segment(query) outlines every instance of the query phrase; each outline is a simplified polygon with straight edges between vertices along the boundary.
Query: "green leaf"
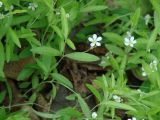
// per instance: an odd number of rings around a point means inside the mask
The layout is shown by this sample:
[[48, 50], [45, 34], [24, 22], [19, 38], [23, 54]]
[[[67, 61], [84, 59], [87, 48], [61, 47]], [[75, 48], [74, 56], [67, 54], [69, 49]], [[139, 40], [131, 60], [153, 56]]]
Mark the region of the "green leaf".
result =
[[5, 61], [5, 56], [3, 44], [0, 42], [0, 77], [4, 77], [3, 78], [5, 77], [3, 70]]
[[79, 61], [88, 62], [92, 62], [100, 60], [98, 59], [100, 58], [96, 56], [88, 53], [80, 52], [74, 52], [72, 53], [64, 55], [68, 58]]
[[76, 50], [76, 48], [73, 42], [69, 39], [68, 38], [66, 42], [67, 44], [71, 49]]
[[135, 12], [131, 17], [131, 28], [132, 30], [131, 31], [135, 29], [136, 29], [140, 16], [141, 12], [141, 9], [139, 8], [137, 8]]
[[0, 120], [6, 120], [7, 115], [7, 111], [6, 113], [5, 108], [1, 107], [0, 110]]
[[38, 116], [43, 118], [54, 119], [58, 117], [60, 117], [52, 113], [39, 112], [34, 110], [32, 111]]
[[61, 53], [57, 50], [51, 47], [43, 46], [41, 47], [36, 47], [31, 49], [32, 52], [38, 54], [42, 55], [55, 56], [59, 56], [60, 54]]
[[147, 44], [147, 51], [149, 51], [151, 47], [152, 47], [155, 42], [157, 37], [158, 31], [159, 28], [155, 28], [151, 34], [150, 38]]
[[105, 44], [107, 45], [105, 45], [107, 49], [111, 52], [116, 55], [124, 56], [125, 54], [125, 52], [119, 47], [118, 47], [115, 45]]
[[84, 100], [80, 95], [77, 95], [78, 99], [78, 101], [82, 110], [82, 111], [86, 118], [91, 118], [91, 113], [89, 108], [87, 104]]
[[8, 31], [8, 33], [7, 33], [10, 39], [20, 48], [21, 48], [21, 45], [18, 37], [15, 31], [13, 30], [11, 29], [13, 28], [9, 28]]
[[103, 33], [103, 36], [107, 38], [107, 42], [109, 40], [111, 42], [119, 46], [123, 47], [124, 46], [123, 41], [123, 37], [122, 37], [119, 35], [115, 33], [110, 32], [107, 32]]
[[29, 101], [29, 103], [34, 103], [36, 101], [37, 97], [37, 93], [35, 92], [30, 96]]
[[62, 27], [62, 31], [64, 35], [64, 38], [67, 39], [68, 37], [69, 32], [68, 23], [65, 10], [63, 9], [65, 8], [61, 8], [61, 19]]
[[32, 78], [32, 88], [35, 89], [37, 88], [39, 84], [39, 80], [38, 76], [34, 75]]
[[58, 73], [53, 73], [52, 76], [53, 79], [57, 80], [57, 82], [63, 85], [63, 84], [67, 86], [68, 87], [73, 88], [73, 86], [71, 82], [69, 81], [71, 80], [67, 80], [69, 79], [64, 76]]
[[80, 12], [91, 12], [104, 10], [108, 7], [104, 5], [95, 5], [93, 6], [89, 6], [82, 8], [81, 8]]
[[111, 53], [107, 56], [109, 56], [109, 62], [110, 62], [112, 67], [116, 70], [119, 70], [119, 64], [118, 63]]
[[59, 27], [58, 27], [54, 25], [52, 26], [51, 26], [54, 31], [55, 31], [60, 38], [63, 38], [62, 32]]
[[1, 91], [0, 94], [0, 105], [2, 103], [5, 98], [6, 94], [6, 91]]
[[137, 112], [137, 110], [131, 106], [123, 103], [120, 103], [112, 101], [108, 101], [106, 104], [107, 106], [121, 109], [125, 110], [134, 111], [132, 112]]
[[19, 81], [25, 80], [31, 76], [31, 75], [34, 71], [34, 69], [30, 68], [24, 68], [19, 74], [17, 78]]
[[150, 1], [152, 4], [156, 12], [160, 15], [160, 5], [159, 0], [150, 0]]
[[36, 59], [37, 65], [38, 65], [45, 75], [47, 75], [47, 74], [49, 71], [50, 70], [46, 68], [48, 67], [43, 63], [45, 62], [40, 61], [42, 60]]
[[102, 100], [100, 93], [99, 94], [98, 90], [95, 90], [97, 89], [92, 86], [93, 85], [86, 84], [86, 85], [91, 92], [92, 92], [99, 102], [103, 101]]

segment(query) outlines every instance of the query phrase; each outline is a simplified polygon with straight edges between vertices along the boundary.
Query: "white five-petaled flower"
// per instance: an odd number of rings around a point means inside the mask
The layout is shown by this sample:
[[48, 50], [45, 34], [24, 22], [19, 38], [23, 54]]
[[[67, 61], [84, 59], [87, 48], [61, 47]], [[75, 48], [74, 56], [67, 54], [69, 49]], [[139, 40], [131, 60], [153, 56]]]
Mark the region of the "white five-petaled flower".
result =
[[4, 14], [0, 13], [0, 20], [3, 19], [4, 19]]
[[68, 13], [66, 13], [66, 17], [69, 18], [70, 16], [70, 14]]
[[114, 95], [112, 97], [115, 102], [119, 102], [119, 103], [123, 101], [123, 100], [120, 96]]
[[127, 46], [134, 47], [134, 44], [138, 43], [136, 42], [138, 41], [134, 40], [134, 36], [132, 36], [130, 32], [127, 32], [127, 35], [124, 39], [124, 44]]
[[130, 119], [127, 120], [136, 120], [136, 118], [134, 117], [133, 117]]
[[30, 10], [35, 11], [38, 6], [38, 4], [36, 3], [29, 3], [28, 9], [32, 9]]
[[95, 119], [97, 118], [97, 113], [95, 112], [92, 113], [92, 118]]
[[154, 60], [150, 63], [150, 67], [152, 70], [152, 72], [157, 71], [158, 67], [157, 69], [158, 62], [155, 60]]
[[137, 91], [140, 95], [141, 96], [145, 95], [145, 92], [144, 92], [139, 89], [137, 89]]
[[0, 7], [2, 7], [3, 6], [3, 2], [0, 1]]
[[146, 26], [147, 24], [148, 26], [149, 20], [150, 22], [151, 17], [148, 13], [144, 18]]
[[147, 76], [147, 74], [142, 66], [142, 76], [145, 76], [143, 77]]
[[103, 37], [99, 37], [95, 34], [93, 34], [93, 36], [88, 38], [88, 39], [91, 43], [90, 44], [91, 47], [101, 46], [100, 40], [101, 42], [102, 38]]

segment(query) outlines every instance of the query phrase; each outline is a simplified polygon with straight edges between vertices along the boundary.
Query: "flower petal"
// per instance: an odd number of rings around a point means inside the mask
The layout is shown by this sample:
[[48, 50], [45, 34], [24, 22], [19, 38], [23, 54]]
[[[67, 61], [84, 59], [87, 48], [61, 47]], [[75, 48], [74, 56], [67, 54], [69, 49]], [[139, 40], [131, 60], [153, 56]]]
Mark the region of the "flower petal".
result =
[[95, 46], [95, 43], [91, 43], [90, 46], [93, 47]]
[[130, 41], [134, 41], [134, 37], [133, 35], [130, 39]]
[[93, 42], [94, 41], [92, 37], [90, 37], [87, 39], [91, 42]]
[[102, 39], [102, 37], [98, 37], [97, 40], [97, 41], [101, 41]]
[[100, 42], [96, 42], [96, 46], [101, 46], [101, 43]]
[[134, 47], [134, 44], [132, 43], [129, 44], [130, 47]]
[[127, 47], [128, 46], [130, 42], [128, 38], [127, 37], [124, 39], [124, 43]]
[[138, 42], [135, 40], [131, 43], [136, 44]]
[[97, 35], [95, 34], [93, 34], [93, 39], [96, 40], [97, 39]]

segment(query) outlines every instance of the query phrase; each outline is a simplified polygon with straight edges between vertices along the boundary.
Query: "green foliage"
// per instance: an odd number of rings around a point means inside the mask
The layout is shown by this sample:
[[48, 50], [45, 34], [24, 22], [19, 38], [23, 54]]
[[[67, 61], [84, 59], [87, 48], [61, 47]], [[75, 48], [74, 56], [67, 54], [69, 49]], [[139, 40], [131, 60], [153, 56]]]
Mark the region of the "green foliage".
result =
[[[160, 120], [160, 114], [159, 102], [160, 92], [160, 67], [159, 63], [160, 57], [160, 43], [159, 39], [160, 29], [160, 1], [158, 0], [73, 0], [1, 0], [0, 9], [0, 81], [3, 85], [0, 92], [0, 119], [7, 120], [30, 120], [29, 114], [32, 113], [41, 118], [55, 120], [69, 120], [74, 119], [78, 120], [87, 119], [91, 119], [104, 120], [110, 118], [117, 120], [122, 120], [115, 111], [121, 111], [129, 117], [135, 117], [139, 120]], [[70, 75], [67, 75], [60, 70], [60, 66], [66, 60], [82, 63], [90, 64], [90, 62], [98, 65], [108, 70], [103, 75], [98, 73], [92, 84], [87, 83], [86, 86], [96, 100], [95, 108], [91, 108], [84, 97], [77, 92], [75, 86], [70, 79]], [[59, 85], [62, 85], [73, 93], [65, 99], [78, 103], [73, 108], [69, 106], [53, 112], [51, 111], [44, 112], [39, 110], [34, 106], [40, 93], [44, 90], [46, 86], [51, 86], [49, 92], [46, 96], [50, 98], [50, 103], [56, 97]], [[6, 63], [15, 62], [27, 59], [27, 64], [21, 64], [23, 68], [18, 74], [16, 81], [17, 86], [23, 94], [21, 97], [25, 99], [25, 103], [18, 106], [29, 106], [37, 109], [28, 109], [12, 112], [14, 93], [13, 87], [7, 78], [5, 67]], [[107, 51], [106, 55], [93, 55], [96, 46], [100, 46]], [[83, 51], [78, 49], [77, 44], [87, 44], [87, 49]], [[130, 81], [137, 83], [136, 79], [141, 80], [142, 84], [136, 85], [129, 85]], [[8, 100], [8, 106], [4, 106], [4, 100]], [[96, 112], [96, 116], [92, 115]], [[94, 37], [88, 37], [92, 35]], [[91, 42], [89, 47], [89, 42]]]

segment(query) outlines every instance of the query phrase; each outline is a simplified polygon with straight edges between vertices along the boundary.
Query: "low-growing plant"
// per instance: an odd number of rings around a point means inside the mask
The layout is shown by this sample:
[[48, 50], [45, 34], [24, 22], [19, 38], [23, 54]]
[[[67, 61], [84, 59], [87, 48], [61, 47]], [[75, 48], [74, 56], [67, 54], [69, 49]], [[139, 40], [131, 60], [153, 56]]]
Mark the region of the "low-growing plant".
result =
[[[0, 105], [0, 120], [29, 120], [34, 119], [69, 120], [156, 120], [160, 120], [159, 96], [160, 98], [160, 68], [159, 64], [160, 56], [160, 43], [159, 39], [160, 27], [160, 4], [159, 0], [81, 0], [0, 0], [0, 83]], [[74, 62], [97, 65], [106, 72], [97, 73], [93, 81], [83, 83], [90, 92], [89, 97], [87, 93], [84, 95], [77, 91], [73, 80], [60, 69], [64, 60], [68, 60]], [[65, 98], [75, 103], [74, 105], [69, 105], [57, 110], [52, 110], [52, 104], [57, 95], [60, 85], [66, 88], [71, 94]], [[41, 97], [42, 102], [44, 106], [39, 105], [37, 102], [42, 92], [49, 102], [45, 102], [45, 98]], [[94, 108], [86, 100], [91, 96], [95, 96], [90, 99], [95, 99]], [[104, 54], [94, 54], [94, 50], [100, 53], [105, 49]], [[79, 50], [78, 45], [85, 49]], [[22, 100], [17, 101], [17, 96]]]

